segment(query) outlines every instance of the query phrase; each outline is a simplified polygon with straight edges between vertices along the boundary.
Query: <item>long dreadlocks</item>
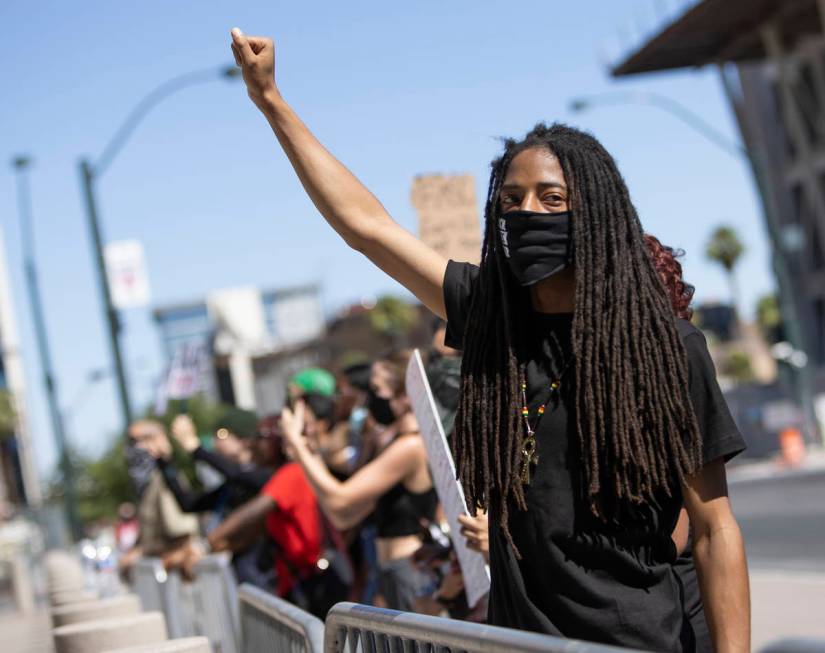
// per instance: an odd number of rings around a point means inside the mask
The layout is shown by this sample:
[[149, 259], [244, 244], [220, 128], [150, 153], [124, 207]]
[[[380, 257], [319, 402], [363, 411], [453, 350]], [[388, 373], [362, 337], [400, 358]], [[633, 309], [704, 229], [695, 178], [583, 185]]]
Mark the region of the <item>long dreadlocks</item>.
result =
[[575, 427], [583, 470], [583, 493], [592, 513], [603, 521], [616, 522], [625, 507], [655, 502], [662, 492], [671, 497], [682, 479], [700, 468], [701, 437], [689, 399], [686, 354], [675, 326], [673, 308], [644, 244], [642, 226], [614, 160], [593, 136], [567, 126], [538, 124], [522, 141], [506, 140], [503, 155], [493, 162], [485, 210], [485, 229], [480, 267], [470, 301], [461, 374], [461, 396], [453, 442], [454, 454], [469, 508], [486, 507], [497, 519], [508, 542], [514, 546], [508, 527], [509, 508], [526, 509], [524, 489], [519, 477], [522, 455], [523, 422], [520, 413], [520, 384], [525, 382], [523, 315], [529, 314], [528, 295], [512, 281], [502, 252], [496, 223], [500, 214], [499, 193], [510, 162], [519, 152], [539, 146], [558, 158], [569, 188], [575, 273], [575, 306], [572, 337], [575, 378]]

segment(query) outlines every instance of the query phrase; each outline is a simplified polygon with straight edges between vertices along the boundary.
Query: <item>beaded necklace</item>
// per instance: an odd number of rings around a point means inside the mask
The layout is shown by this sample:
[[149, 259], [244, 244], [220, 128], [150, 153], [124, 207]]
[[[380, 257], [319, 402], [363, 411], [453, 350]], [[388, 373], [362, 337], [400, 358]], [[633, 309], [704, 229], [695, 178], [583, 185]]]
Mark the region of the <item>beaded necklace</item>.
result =
[[527, 387], [526, 381], [521, 383], [521, 390], [523, 407], [521, 411], [524, 420], [526, 435], [522, 441], [522, 461], [520, 477], [523, 484], [530, 484], [530, 466], [538, 463], [539, 459], [536, 449], [536, 442], [535, 431], [548, 403], [561, 391], [561, 382], [574, 357], [570, 356], [563, 366], [556, 379], [551, 381], [548, 397], [543, 404], [538, 407], [535, 428], [530, 425], [529, 416], [529, 410], [526, 393]]

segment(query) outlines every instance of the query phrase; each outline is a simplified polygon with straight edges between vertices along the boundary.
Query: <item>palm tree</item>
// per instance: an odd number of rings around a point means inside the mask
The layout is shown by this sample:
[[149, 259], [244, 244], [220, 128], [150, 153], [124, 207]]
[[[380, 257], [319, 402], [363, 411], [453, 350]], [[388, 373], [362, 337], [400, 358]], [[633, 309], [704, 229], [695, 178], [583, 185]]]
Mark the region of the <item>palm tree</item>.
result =
[[720, 264], [725, 271], [728, 281], [731, 297], [731, 304], [738, 314], [738, 301], [739, 295], [738, 286], [735, 275], [735, 267], [744, 252], [744, 246], [737, 233], [732, 227], [722, 225], [716, 228], [712, 234], [705, 249], [707, 258]]

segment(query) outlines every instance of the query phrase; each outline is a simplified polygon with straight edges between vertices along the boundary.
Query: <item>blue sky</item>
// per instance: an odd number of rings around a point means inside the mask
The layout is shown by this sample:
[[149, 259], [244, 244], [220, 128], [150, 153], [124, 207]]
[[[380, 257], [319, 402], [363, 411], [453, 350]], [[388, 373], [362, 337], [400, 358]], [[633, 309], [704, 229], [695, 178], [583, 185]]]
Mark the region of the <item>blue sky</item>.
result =
[[[566, 106], [572, 97], [620, 89], [656, 91], [684, 103], [734, 140], [737, 134], [715, 71], [691, 71], [613, 81], [606, 73], [602, 54], [626, 25], [652, 13], [655, 0], [516, 1], [388, 2], [165, 2], [117, 3], [92, 0], [80, 3], [7, 1], [0, 5], [1, 43], [0, 153], [6, 161], [23, 152], [37, 159], [31, 177], [41, 283], [62, 404], [72, 409], [68, 427], [71, 440], [92, 454], [102, 451], [117, 429], [116, 399], [111, 381], [86, 386], [88, 371], [108, 366], [108, 352], [78, 181], [77, 160], [81, 155], [97, 156], [131, 108], [157, 85], [181, 73], [230, 62], [229, 28], [276, 38], [279, 83], [283, 93], [318, 137], [372, 189], [398, 221], [413, 231], [417, 222], [409, 198], [412, 177], [426, 172], [474, 173], [481, 204], [490, 159], [497, 154], [499, 136], [522, 134], [539, 120], [561, 120], [591, 130], [617, 158], [647, 230], [686, 250], [685, 273], [701, 301], [728, 297], [722, 273], [703, 258], [703, 246], [711, 229], [722, 222], [739, 228], [749, 250], [738, 271], [745, 309], [750, 312], [756, 297], [772, 288], [764, 231], [751, 181], [745, 166], [659, 109], [642, 106], [611, 106], [573, 115]], [[156, 107], [99, 182], [99, 206], [106, 239], [138, 238], [145, 245], [154, 306], [199, 298], [211, 289], [250, 284], [267, 288], [320, 280], [327, 312], [364, 296], [403, 290], [344, 246], [312, 208], [263, 118], [248, 100], [241, 83], [218, 81], [184, 90]], [[21, 267], [13, 170], [0, 166], [0, 226], [4, 231], [27, 372], [29, 405], [39, 467], [48, 469], [54, 457]], [[124, 346], [135, 404], [148, 402], [161, 367], [160, 343], [147, 308], [124, 313]]]

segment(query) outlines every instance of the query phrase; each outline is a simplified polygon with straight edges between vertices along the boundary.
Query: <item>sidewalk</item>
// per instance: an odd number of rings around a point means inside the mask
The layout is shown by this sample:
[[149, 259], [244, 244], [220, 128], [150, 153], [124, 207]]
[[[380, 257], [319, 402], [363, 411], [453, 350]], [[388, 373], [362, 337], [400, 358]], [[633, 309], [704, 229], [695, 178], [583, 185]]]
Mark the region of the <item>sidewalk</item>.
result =
[[5, 653], [53, 653], [53, 646], [51, 632], [51, 621], [47, 611], [42, 610], [24, 616], [14, 611], [0, 612], [0, 649]]
[[752, 622], [752, 650], [757, 651], [768, 643], [785, 638], [816, 638], [825, 640], [825, 573], [800, 572], [758, 571], [752, 570], [750, 574], [751, 582]]
[[[787, 637], [808, 637], [825, 639], [825, 574], [819, 573], [762, 571], [751, 571], [753, 651], [757, 651], [768, 643]], [[47, 612], [41, 611], [26, 616], [11, 611], [0, 613], [0, 640], [3, 653], [53, 653], [50, 618]]]
[[769, 479], [773, 479], [819, 473], [825, 470], [825, 449], [818, 447], [810, 447], [802, 463], [797, 467], [790, 468], [782, 465], [777, 458], [765, 461], [747, 462], [740, 464], [732, 464], [728, 466], [726, 472], [729, 483], [739, 483]]

